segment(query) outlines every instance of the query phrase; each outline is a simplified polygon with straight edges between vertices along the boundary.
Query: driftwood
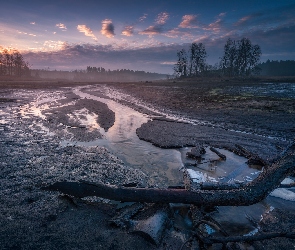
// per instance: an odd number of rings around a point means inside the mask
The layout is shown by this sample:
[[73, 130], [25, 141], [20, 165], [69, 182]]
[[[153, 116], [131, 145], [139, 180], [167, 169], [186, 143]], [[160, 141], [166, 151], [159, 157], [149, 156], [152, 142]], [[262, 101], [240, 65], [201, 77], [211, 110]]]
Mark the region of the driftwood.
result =
[[210, 147], [210, 150], [219, 156], [222, 160], [226, 160], [226, 156], [218, 151], [218, 150], [212, 147]]
[[60, 191], [67, 194], [78, 197], [97, 196], [109, 199], [121, 201], [146, 202], [151, 203], [181, 203], [211, 206], [236, 206], [251, 205], [257, 203], [262, 200], [272, 191], [279, 186], [284, 178], [294, 171], [295, 163], [295, 143], [293, 143], [283, 154], [281, 158], [271, 165], [263, 170], [263, 172], [255, 179], [246, 185], [229, 188], [209, 190], [204, 189], [200, 189], [193, 191], [182, 189], [167, 189], [120, 187], [101, 184], [97, 184], [81, 182], [58, 182], [42, 189]]

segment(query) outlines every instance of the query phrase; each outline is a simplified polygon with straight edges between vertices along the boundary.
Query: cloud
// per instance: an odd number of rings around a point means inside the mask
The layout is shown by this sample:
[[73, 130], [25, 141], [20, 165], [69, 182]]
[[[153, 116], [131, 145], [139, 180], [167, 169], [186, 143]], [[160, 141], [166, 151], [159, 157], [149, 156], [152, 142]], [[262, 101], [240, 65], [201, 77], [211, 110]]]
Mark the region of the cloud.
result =
[[97, 40], [96, 36], [94, 35], [92, 30], [88, 27], [85, 25], [78, 25], [77, 28], [78, 31], [84, 33], [86, 37], [87, 36], [88, 36], [94, 39], [95, 40]]
[[45, 50], [54, 50], [54, 51], [63, 49], [66, 44], [65, 42], [61, 41], [46, 40], [43, 45]]
[[174, 38], [182, 37], [180, 38], [183, 40], [189, 39], [189, 40], [193, 39], [194, 36], [193, 35], [191, 32], [182, 31], [178, 28], [173, 28], [175, 29], [170, 30], [163, 34], [167, 37]]
[[30, 33], [19, 31], [18, 30], [18, 34], [21, 34], [35, 37], [38, 36], [32, 33]]
[[150, 37], [155, 35], [163, 33], [163, 27], [166, 22], [169, 18], [169, 14], [166, 12], [162, 12], [161, 14], [160, 12], [155, 20], [155, 25], [152, 25], [147, 28], [144, 30], [139, 32], [140, 35], [149, 35]]
[[148, 14], [145, 14], [139, 18], [139, 22], [142, 22], [147, 18]]
[[61, 23], [57, 24], [56, 23], [56, 27], [57, 27], [63, 30], [67, 30], [67, 28], [65, 24]]
[[111, 38], [114, 37], [115, 33], [114, 32], [114, 26], [111, 19], [105, 19], [102, 21], [102, 25], [101, 34], [107, 37], [107, 38]]
[[163, 61], [165, 62], [161, 62], [160, 64], [167, 65], [175, 65], [175, 61]]
[[197, 24], [197, 15], [184, 15], [182, 18], [182, 22], [180, 23], [178, 27], [183, 28], [198, 28], [199, 26]]
[[169, 14], [167, 12], [163, 12], [159, 14], [158, 15], [156, 19], [156, 24], [160, 25], [164, 25], [167, 21], [169, 18]]
[[153, 25], [155, 26], [150, 26], [146, 29], [142, 31], [139, 32], [139, 34], [143, 35], [147, 35], [151, 36], [155, 35], [160, 34], [163, 32], [163, 29], [161, 25]]
[[35, 25], [37, 23], [33, 22], [30, 22], [31, 25]]
[[256, 13], [246, 16], [243, 17], [238, 20], [234, 25], [235, 26], [240, 26], [245, 25], [250, 21], [258, 17], [262, 16], [262, 14], [260, 13]]
[[67, 67], [70, 69], [86, 69], [87, 66], [94, 65], [106, 68], [114, 69], [127, 68], [135, 70], [142, 70], [152, 72], [157, 72], [172, 73], [172, 67], [170, 62], [176, 61], [176, 52], [181, 49], [183, 45], [174, 44], [168, 45], [159, 45], [151, 47], [133, 49], [129, 48], [122, 50], [117, 50], [114, 45], [72, 44], [64, 44], [52, 41], [48, 41], [48, 45], [54, 46], [56, 43], [56, 46], [60, 45], [61, 49], [57, 51], [39, 52], [29, 52], [23, 54], [27, 61], [35, 67], [40, 68], [44, 68], [48, 67], [52, 68], [61, 69]]
[[134, 26], [125, 26], [124, 29], [121, 34], [125, 36], [133, 36], [134, 30]]
[[216, 32], [219, 32], [221, 29], [223, 22], [221, 18], [218, 18], [215, 22], [211, 23], [207, 26], [203, 27], [204, 31], [205, 30]]

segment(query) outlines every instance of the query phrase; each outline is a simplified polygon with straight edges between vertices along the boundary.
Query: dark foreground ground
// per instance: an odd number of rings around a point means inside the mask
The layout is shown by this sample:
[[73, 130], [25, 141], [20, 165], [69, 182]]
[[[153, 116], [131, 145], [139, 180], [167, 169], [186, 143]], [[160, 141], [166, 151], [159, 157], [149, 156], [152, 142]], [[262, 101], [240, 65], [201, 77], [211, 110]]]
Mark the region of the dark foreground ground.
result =
[[[95, 181], [98, 177], [102, 182], [119, 185], [143, 181], [146, 177], [144, 173], [129, 168], [119, 159], [102, 148], [60, 147], [59, 143], [61, 139], [67, 138], [85, 139], [90, 140], [102, 136], [97, 132], [85, 133], [83, 127], [67, 119], [65, 115], [84, 106], [101, 117], [98, 123], [105, 129], [109, 128], [115, 120], [111, 111], [104, 104], [79, 99], [68, 89], [62, 89], [58, 87], [70, 87], [83, 85], [83, 83], [53, 82], [10, 81], [0, 83], [0, 154], [1, 158], [0, 173], [1, 182], [0, 209], [0, 249], [180, 249], [189, 234], [189, 227], [179, 221], [185, 221], [185, 212], [177, 212], [170, 216], [171, 220], [166, 227], [164, 238], [158, 245], [153, 244], [149, 238], [126, 228], [112, 225], [109, 220], [123, 213], [114, 204], [101, 200], [83, 200], [52, 192], [48, 192], [41, 189], [44, 185], [58, 181], [68, 180], [75, 181]], [[265, 93], [265, 86], [272, 82], [219, 81], [135, 83], [113, 83], [107, 85], [111, 90], [124, 93], [131, 98], [118, 98], [119, 101], [140, 111], [155, 115], [148, 107], [164, 111], [172, 116], [185, 117], [198, 122], [197, 126], [181, 122], [176, 122], [159, 115], [137, 130], [138, 136], [160, 147], [178, 147], [200, 143], [230, 148], [236, 143], [261, 156], [266, 162], [271, 163], [295, 137], [295, 107], [294, 84], [276, 83], [270, 92]], [[21, 108], [31, 102], [38, 91], [44, 91], [49, 95], [63, 95], [64, 99], [58, 101], [51, 109], [51, 113], [46, 115], [46, 122], [33, 116], [25, 118], [21, 115]], [[276, 231], [291, 231], [294, 227], [294, 212], [274, 209], [265, 214], [259, 224], [261, 231], [271, 232]], [[240, 245], [241, 249], [295, 249], [295, 241], [279, 238], [247, 245]], [[49, 132], [41, 132], [40, 126], [47, 126]], [[72, 132], [71, 136], [63, 132], [66, 127]], [[149, 207], [144, 209], [143, 214], [153, 210]], [[286, 202], [287, 206], [294, 206], [293, 202]], [[220, 249], [221, 245], [216, 245], [211, 249]], [[64, 106], [75, 100], [75, 104]], [[183, 249], [190, 249], [188, 243]], [[135, 217], [134, 220], [143, 220]]]

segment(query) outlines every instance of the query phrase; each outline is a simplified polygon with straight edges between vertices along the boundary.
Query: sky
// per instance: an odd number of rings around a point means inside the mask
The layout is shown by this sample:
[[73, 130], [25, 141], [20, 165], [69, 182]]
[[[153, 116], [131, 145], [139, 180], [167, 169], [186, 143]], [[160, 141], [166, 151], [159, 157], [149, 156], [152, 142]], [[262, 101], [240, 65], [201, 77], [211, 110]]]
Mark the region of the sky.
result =
[[295, 60], [295, 0], [249, 0], [245, 1], [231, 0], [165, 0], [140, 0], [136, 1], [126, 0], [50, 0], [0, 0], [0, 48], [13, 48], [19, 50], [33, 68], [55, 70], [65, 70], [84, 69], [88, 66], [103, 67], [107, 69], [129, 69], [168, 74], [172, 74], [174, 65], [177, 59], [176, 54], [181, 48], [188, 49], [189, 45], [194, 42], [204, 44], [208, 55], [207, 62], [213, 65], [220, 61], [227, 38], [238, 40], [244, 37], [249, 38], [253, 44], [260, 45], [262, 52], [261, 61], [272, 60]]

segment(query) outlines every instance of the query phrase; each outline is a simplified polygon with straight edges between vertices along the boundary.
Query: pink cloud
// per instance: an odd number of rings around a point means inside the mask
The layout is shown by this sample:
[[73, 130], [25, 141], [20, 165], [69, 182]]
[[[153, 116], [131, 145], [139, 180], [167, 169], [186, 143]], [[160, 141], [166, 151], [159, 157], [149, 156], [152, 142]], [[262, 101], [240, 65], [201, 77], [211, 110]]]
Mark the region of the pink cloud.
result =
[[124, 29], [121, 34], [125, 36], [133, 36], [134, 31], [134, 27], [132, 26], [125, 26]]
[[158, 15], [156, 19], [156, 23], [160, 25], [164, 25], [167, 21], [169, 18], [169, 14], [167, 12], [163, 12], [159, 14]]
[[182, 21], [179, 25], [180, 28], [198, 28], [197, 21], [197, 15], [185, 15], [182, 17]]
[[61, 23], [57, 24], [56, 23], [56, 27], [57, 27], [63, 30], [67, 30], [67, 28], [65, 24]]
[[86, 37], [87, 36], [88, 36], [94, 39], [95, 40], [97, 40], [96, 36], [94, 35], [92, 30], [88, 27], [85, 25], [78, 25], [77, 28], [78, 31], [84, 33]]
[[248, 16], [247, 16], [240, 18], [238, 22], [235, 23], [235, 26], [238, 26], [243, 24], [247, 21], [251, 19], [253, 17], [250, 15]]
[[187, 39], [192, 39], [193, 36], [192, 35], [190, 32], [187, 32], [179, 30], [179, 28], [175, 28], [173, 29], [168, 31], [164, 34], [166, 37], [175, 38], [181, 37], [182, 40]]
[[209, 24], [208, 26], [203, 28], [205, 30], [207, 30], [215, 32], [219, 32], [221, 29], [222, 24], [222, 20], [223, 19], [219, 18], [214, 22]]

